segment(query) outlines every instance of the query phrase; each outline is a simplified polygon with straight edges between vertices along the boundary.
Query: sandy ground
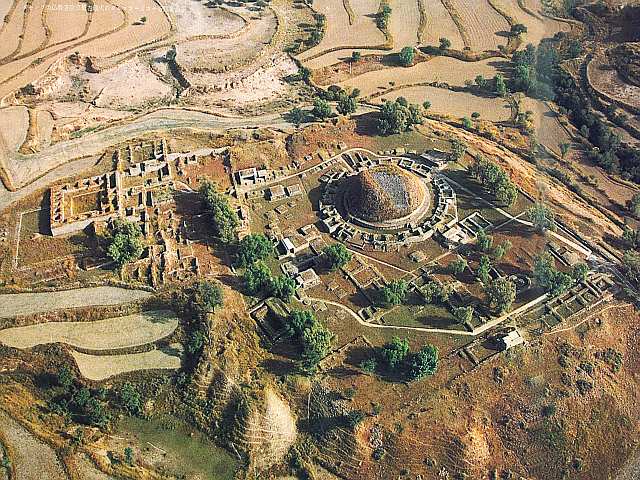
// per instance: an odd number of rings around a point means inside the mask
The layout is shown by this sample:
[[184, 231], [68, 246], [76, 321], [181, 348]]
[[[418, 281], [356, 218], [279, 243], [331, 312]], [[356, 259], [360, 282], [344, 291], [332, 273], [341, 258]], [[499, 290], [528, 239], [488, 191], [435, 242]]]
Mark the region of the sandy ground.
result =
[[17, 106], [0, 109], [0, 135], [5, 146], [10, 151], [16, 152], [24, 142], [26, 138], [29, 122], [27, 107]]
[[150, 297], [151, 293], [139, 290], [132, 290], [115, 287], [104, 286], [78, 289], [55, 292], [8, 294], [0, 295], [0, 317], [10, 317], [69, 308], [76, 308], [85, 306], [114, 305], [136, 301]]
[[466, 79], [472, 80], [478, 75], [482, 75], [486, 78], [492, 78], [498, 71], [495, 66], [499, 61], [492, 59], [476, 62], [465, 62], [447, 57], [436, 57], [427, 62], [423, 62], [408, 68], [400, 67], [368, 72], [340, 83], [343, 88], [360, 88], [362, 96], [367, 96], [390, 87], [392, 82], [397, 86], [422, 82], [445, 82], [451, 85], [463, 86]]
[[480, 97], [466, 92], [456, 92], [429, 86], [420, 86], [401, 89], [372, 100], [376, 103], [381, 103], [382, 99], [393, 100], [400, 96], [405, 97], [411, 103], [421, 104], [426, 100], [431, 102], [430, 112], [457, 117], [471, 117], [471, 113], [476, 112], [481, 113], [481, 119], [498, 121], [510, 119], [511, 111], [507, 102], [501, 98]]
[[170, 0], [163, 2], [167, 11], [175, 20], [176, 30], [180, 39], [203, 35], [212, 36], [227, 35], [235, 33], [243, 28], [246, 23], [241, 16], [226, 10], [206, 6], [206, 2], [195, 0], [186, 1], [182, 0]]
[[422, 40], [423, 45], [438, 45], [441, 37], [447, 38], [451, 41], [453, 49], [462, 49], [464, 45], [458, 29], [451, 16], [440, 0], [424, 0], [426, 8], [427, 21]]
[[75, 7], [81, 7], [81, 4], [76, 4], [67, 0], [51, 0], [46, 16], [46, 20], [51, 30], [51, 44], [67, 41], [72, 38], [76, 38], [82, 34], [88, 20], [88, 14], [85, 8], [69, 8], [69, 4]]
[[4, 412], [0, 411], [0, 429], [7, 440], [14, 455], [11, 459], [16, 471], [16, 480], [66, 480], [67, 477], [59, 460], [54, 450], [46, 444], [37, 439], [23, 427]]
[[392, 0], [390, 3], [392, 10], [391, 18], [389, 27], [394, 39], [394, 51], [398, 51], [407, 46], [414, 46], [418, 44], [418, 32], [420, 20], [420, 15], [418, 7], [418, 0]]
[[178, 319], [172, 311], [149, 311], [138, 314], [89, 322], [56, 322], [5, 329], [0, 331], [0, 342], [11, 347], [23, 349], [43, 344], [60, 342], [76, 347], [89, 350], [105, 350], [134, 347], [151, 343], [166, 337], [175, 331], [178, 325]]
[[496, 35], [496, 32], [508, 32], [510, 28], [506, 20], [493, 9], [489, 4], [487, 0], [450, 0], [460, 16], [470, 42], [471, 49], [476, 51], [491, 50], [495, 50], [499, 44], [506, 45], [507, 41], [506, 37]]
[[73, 351], [71, 353], [75, 360], [82, 375], [91, 380], [100, 381], [124, 373], [135, 371], [151, 369], [179, 369], [181, 365], [181, 350], [177, 348], [171, 348], [166, 351], [156, 350], [142, 353], [122, 355], [111, 355], [99, 356], [89, 355]]

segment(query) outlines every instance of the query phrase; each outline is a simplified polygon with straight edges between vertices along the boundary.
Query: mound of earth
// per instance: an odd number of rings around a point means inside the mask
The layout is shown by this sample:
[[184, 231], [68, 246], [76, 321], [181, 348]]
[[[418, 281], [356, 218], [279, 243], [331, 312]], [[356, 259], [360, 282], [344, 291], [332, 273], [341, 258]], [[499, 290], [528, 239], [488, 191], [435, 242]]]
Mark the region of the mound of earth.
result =
[[417, 178], [396, 166], [379, 166], [361, 172], [351, 179], [352, 183], [347, 194], [347, 202], [349, 213], [358, 218], [371, 222], [383, 222], [398, 219], [409, 215], [424, 202], [424, 191]]
[[623, 43], [609, 50], [608, 55], [612, 64], [614, 65], [621, 77], [630, 83], [640, 87], [640, 43]]

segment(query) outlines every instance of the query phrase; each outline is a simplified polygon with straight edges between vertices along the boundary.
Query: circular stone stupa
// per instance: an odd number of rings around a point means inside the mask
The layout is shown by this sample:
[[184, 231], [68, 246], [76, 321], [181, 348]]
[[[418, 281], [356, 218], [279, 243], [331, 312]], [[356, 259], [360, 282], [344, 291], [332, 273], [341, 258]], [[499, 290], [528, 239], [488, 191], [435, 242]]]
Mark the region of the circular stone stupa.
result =
[[349, 214], [354, 218], [368, 224], [377, 224], [388, 225], [408, 221], [425, 208], [425, 203], [429, 202], [428, 194], [425, 184], [417, 177], [394, 165], [382, 165], [362, 171], [357, 175], [353, 176], [348, 190], [345, 194], [345, 205]]

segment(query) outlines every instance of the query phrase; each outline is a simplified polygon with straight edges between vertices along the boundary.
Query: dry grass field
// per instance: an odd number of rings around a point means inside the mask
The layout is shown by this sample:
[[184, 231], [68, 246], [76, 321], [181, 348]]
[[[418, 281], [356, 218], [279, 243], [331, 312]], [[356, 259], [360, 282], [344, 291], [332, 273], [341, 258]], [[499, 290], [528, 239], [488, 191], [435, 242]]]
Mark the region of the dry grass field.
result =
[[105, 286], [53, 292], [8, 294], [0, 295], [0, 303], [2, 307], [0, 317], [11, 317], [55, 310], [88, 306], [109, 305], [116, 305], [145, 299], [151, 296], [149, 292], [138, 290], [132, 290]]
[[468, 47], [475, 51], [496, 50], [498, 45], [506, 45], [507, 39], [504, 35], [510, 28], [506, 20], [490, 6], [487, 0], [450, 0], [450, 2], [461, 21], [463, 30], [469, 42]]
[[108, 350], [135, 347], [155, 342], [170, 335], [178, 327], [178, 319], [172, 311], [148, 311], [142, 313], [90, 322], [56, 322], [19, 327], [0, 330], [0, 343], [15, 348], [23, 349], [49, 343], [64, 343], [79, 348], [90, 350]]
[[465, 92], [457, 92], [430, 86], [415, 86], [400, 89], [373, 99], [374, 103], [380, 103], [384, 100], [394, 100], [400, 96], [405, 97], [409, 102], [421, 104], [426, 100], [431, 102], [430, 112], [453, 117], [470, 117], [473, 112], [479, 112], [482, 119], [494, 121], [503, 121], [509, 119], [511, 115], [511, 109], [505, 99], [501, 98], [481, 97]]
[[422, 0], [425, 5], [426, 21], [423, 30], [421, 41], [422, 45], [432, 45], [434, 46], [439, 44], [439, 39], [444, 37], [450, 40], [453, 48], [461, 50], [464, 46], [460, 32], [449, 12], [443, 4], [441, 0]]
[[74, 351], [70, 352], [76, 362], [81, 374], [88, 379], [96, 381], [100, 381], [121, 374], [136, 371], [154, 369], [168, 370], [179, 369], [181, 365], [181, 350], [177, 348], [171, 348], [166, 351], [160, 350], [152, 350], [148, 352], [131, 354], [117, 355], [89, 355]]

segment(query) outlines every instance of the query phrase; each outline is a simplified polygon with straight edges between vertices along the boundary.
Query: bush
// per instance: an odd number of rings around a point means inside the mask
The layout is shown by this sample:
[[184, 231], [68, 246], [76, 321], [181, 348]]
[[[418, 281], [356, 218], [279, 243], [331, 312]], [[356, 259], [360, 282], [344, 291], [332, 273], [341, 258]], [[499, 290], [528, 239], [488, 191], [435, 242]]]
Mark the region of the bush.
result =
[[314, 101], [314, 106], [312, 110], [312, 114], [317, 118], [321, 120], [327, 119], [333, 115], [331, 107], [327, 101], [323, 99], [319, 98]]
[[142, 412], [142, 399], [140, 394], [137, 390], [131, 383], [127, 382], [122, 387], [119, 394], [119, 398], [120, 406], [126, 410], [129, 414], [134, 415], [140, 415]]

